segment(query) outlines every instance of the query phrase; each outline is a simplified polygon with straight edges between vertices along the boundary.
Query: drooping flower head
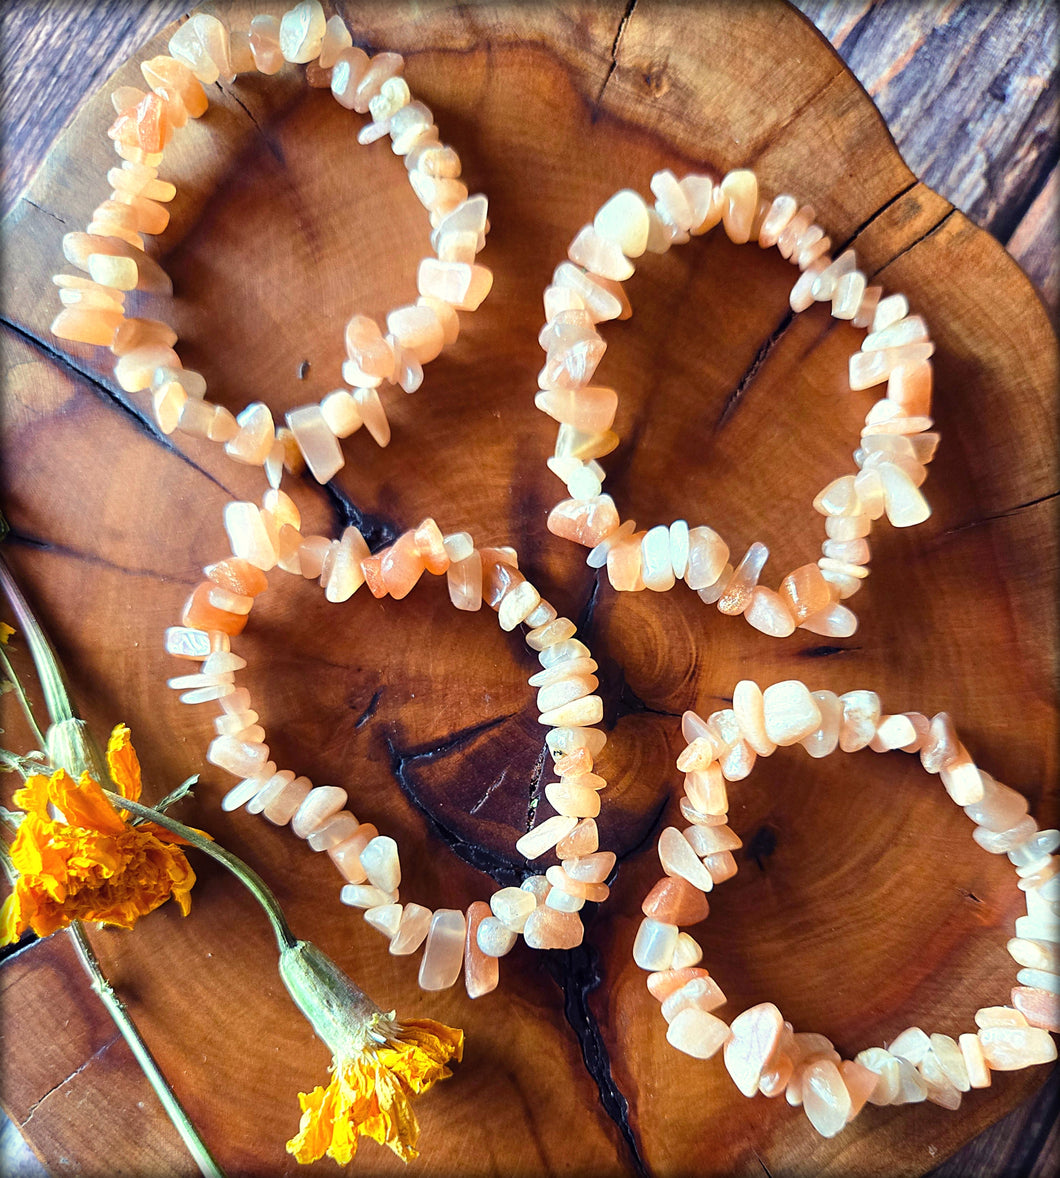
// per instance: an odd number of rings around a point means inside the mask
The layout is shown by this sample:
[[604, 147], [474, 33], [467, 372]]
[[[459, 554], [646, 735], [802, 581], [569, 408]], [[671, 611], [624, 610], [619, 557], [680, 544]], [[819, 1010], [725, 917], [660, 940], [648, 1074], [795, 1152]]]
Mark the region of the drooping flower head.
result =
[[[104, 794], [103, 787], [87, 770], [76, 780], [61, 767], [50, 775], [31, 775], [13, 797], [15, 805], [25, 812], [9, 852], [19, 877], [0, 914], [0, 945], [14, 941], [29, 927], [41, 938], [78, 920], [132, 928], [137, 920], [172, 897], [186, 916], [190, 908], [190, 892], [196, 878], [175, 836], [152, 823], [130, 824], [127, 812], [118, 810]], [[127, 728], [120, 724], [112, 733], [105, 756], [110, 777], [122, 796], [136, 802], [141, 792], [140, 768]]]
[[462, 1057], [463, 1032], [429, 1019], [405, 1019], [400, 1024], [373, 1004], [330, 959], [312, 944], [299, 941], [281, 953], [280, 972], [290, 993], [334, 1055], [329, 1084], [299, 1095], [302, 1115], [298, 1134], [286, 1146], [299, 1163], [309, 1163], [327, 1155], [343, 1166], [354, 1157], [361, 1136], [387, 1146], [405, 1162], [416, 1157], [419, 1126], [410, 1098], [452, 1074], [447, 1064]]

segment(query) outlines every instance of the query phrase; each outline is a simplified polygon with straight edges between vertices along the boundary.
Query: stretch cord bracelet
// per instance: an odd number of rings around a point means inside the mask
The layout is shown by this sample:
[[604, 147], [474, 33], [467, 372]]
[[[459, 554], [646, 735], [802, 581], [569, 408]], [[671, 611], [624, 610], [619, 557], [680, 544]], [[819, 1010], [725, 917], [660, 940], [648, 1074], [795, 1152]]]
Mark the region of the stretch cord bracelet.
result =
[[[511, 951], [520, 933], [531, 948], [571, 948], [581, 943], [584, 929], [578, 913], [586, 900], [600, 902], [608, 897], [607, 879], [617, 861], [614, 852], [600, 851], [596, 818], [606, 780], [591, 769], [607, 738], [596, 726], [603, 716], [594, 659], [575, 635], [575, 624], [557, 614], [519, 570], [512, 548], [476, 548], [467, 531], [444, 536], [431, 518], [373, 556], [357, 527], [347, 527], [339, 540], [301, 533], [298, 509], [284, 491], [268, 490], [261, 509], [251, 502], [231, 502], [224, 511], [232, 555], [209, 567], [184, 606], [181, 625], [165, 632], [168, 653], [202, 662], [198, 672], [168, 680], [186, 704], [217, 702], [221, 709], [206, 759], [241, 780], [222, 800], [224, 810], [245, 807], [291, 829], [315, 851], [326, 851], [346, 882], [339, 895], [344, 903], [365, 909], [365, 920], [389, 938], [391, 954], [408, 955], [425, 943], [419, 974], [420, 987], [433, 991], [454, 985], [463, 966], [468, 994], [474, 998], [497, 987], [500, 957]], [[364, 583], [374, 597], [405, 598], [424, 572], [447, 576], [450, 598], [457, 609], [472, 611], [490, 604], [505, 632], [524, 624], [527, 645], [537, 653], [543, 669], [530, 678], [559, 780], [545, 786], [545, 799], [556, 812], [517, 841], [516, 848], [528, 861], [554, 849], [560, 862], [492, 895], [488, 904], [476, 901], [465, 912], [399, 902], [400, 861], [396, 842], [345, 809], [347, 791], [335, 786], [319, 786], [270, 760], [264, 731], [246, 688], [235, 685], [235, 675], [247, 662], [231, 650], [231, 639], [243, 631], [256, 597], [268, 587], [266, 572], [276, 567], [308, 579], [318, 579], [330, 601], [346, 601]]]
[[[774, 637], [788, 637], [797, 627], [834, 638], [854, 633], [858, 619], [841, 601], [854, 595], [867, 575], [871, 524], [885, 514], [895, 527], [923, 523], [931, 512], [919, 489], [940, 439], [931, 429], [932, 345], [923, 318], [911, 314], [904, 295], [881, 298], [882, 288], [868, 285], [851, 249], [831, 259], [831, 241], [814, 221], [815, 210], [788, 195], [760, 199], [755, 174], [739, 169], [717, 183], [710, 176], [657, 173], [652, 177], [653, 209], [633, 190], [618, 191], [576, 235], [544, 294], [545, 326], [538, 337], [546, 356], [535, 404], [560, 423], [549, 467], [566, 485], [570, 497], [553, 508], [547, 523], [551, 532], [589, 547], [588, 565], [605, 569], [614, 589], [666, 591], [681, 579], [724, 614], [742, 614], [753, 627]], [[637, 532], [634, 520], [621, 521], [612, 497], [601, 492], [605, 473], [598, 461], [620, 442], [612, 428], [619, 398], [613, 389], [589, 384], [607, 347], [596, 325], [632, 315], [621, 283], [635, 272], [632, 260], [707, 232], [720, 222], [732, 242], [774, 246], [802, 271], [789, 297], [795, 312], [830, 300], [832, 316], [870, 330], [848, 366], [852, 391], [887, 383], [887, 395], [869, 410], [854, 458], [858, 471], [835, 479], [814, 499], [814, 508], [827, 518], [821, 559], [789, 572], [776, 591], [757, 583], [769, 554], [766, 546], [756, 540], [733, 566], [728, 545], [714, 529], [679, 521]]]
[[[869, 1101], [880, 1106], [929, 1100], [955, 1110], [965, 1090], [990, 1086], [990, 1070], [1014, 1070], [1055, 1059], [1058, 1053], [1049, 1032], [1060, 1031], [1060, 880], [1057, 870], [1060, 830], [1038, 830], [1023, 796], [978, 768], [960, 741], [948, 714], [882, 714], [879, 697], [872, 691], [812, 691], [796, 679], [761, 688], [746, 679], [735, 686], [733, 706], [703, 719], [691, 711], [683, 715], [682, 732], [688, 743], [676, 762], [686, 776], [681, 811], [688, 828], [667, 827], [659, 838], [658, 852], [665, 874], [646, 897], [632, 955], [638, 965], [649, 971], [648, 990], [661, 1004], [669, 1044], [702, 1060], [723, 1049], [725, 1067], [743, 1095], [785, 1096], [791, 1105], [802, 1105], [813, 1127], [826, 1138], [836, 1135]], [[918, 753], [926, 771], [939, 774], [946, 791], [976, 824], [972, 838], [988, 852], [1009, 854], [1026, 897], [1027, 915], [1018, 918], [1007, 950], [1021, 967], [1009, 1006], [987, 1006], [975, 1012], [977, 1031], [954, 1038], [910, 1027], [885, 1048], [873, 1047], [843, 1061], [826, 1036], [795, 1031], [772, 1002], [752, 1006], [727, 1023], [714, 1013], [727, 999], [707, 970], [697, 967], [703, 950], [681, 927], [698, 923], [708, 915], [707, 892], [737, 873], [733, 852], [742, 842], [727, 825], [727, 782], [748, 776], [757, 757], [800, 743], [813, 758], [864, 749]]]
[[[385, 52], [371, 57], [352, 44], [352, 36], [339, 15], [326, 20], [319, 2], [309, 0], [294, 7], [282, 17], [254, 16], [248, 32], [231, 31], [215, 16], [199, 13], [184, 22], [169, 41], [169, 52], [140, 63], [149, 92], [122, 86], [111, 95], [119, 116], [108, 132], [123, 163], [108, 172], [111, 195], [96, 208], [86, 232], [70, 232], [62, 239], [65, 258], [89, 276], [55, 275], [63, 308], [50, 326], [54, 336], [67, 340], [108, 347], [116, 355], [115, 378], [125, 392], [150, 391], [158, 427], [167, 435], [177, 430], [223, 444], [225, 453], [240, 463], [264, 467], [271, 486], [279, 486], [284, 468], [299, 471], [303, 461], [322, 484], [345, 465], [339, 441], [364, 426], [380, 447], [388, 444], [391, 430], [377, 389], [386, 380], [412, 393], [421, 385], [423, 366], [458, 338], [458, 311], [474, 311], [492, 288], [491, 271], [475, 262], [488, 230], [486, 196], [468, 194], [455, 150], [441, 144], [430, 109], [411, 98], [400, 54]], [[157, 177], [173, 129], [205, 114], [208, 103], [203, 85], [255, 71], [274, 75], [288, 63], [305, 63], [309, 86], [328, 87], [342, 106], [373, 117], [357, 136], [363, 145], [389, 135], [394, 153], [404, 158], [413, 191], [431, 215], [433, 256], [422, 259], [417, 273], [417, 303], [396, 308], [386, 316], [386, 335], [373, 318], [357, 313], [346, 323], [343, 378], [353, 389], [337, 388], [318, 402], [286, 413], [286, 427], [275, 428], [272, 413], [262, 401], [250, 404], [238, 415], [205, 400], [206, 382], [202, 374], [184, 369], [174, 348], [178, 336], [165, 321], [126, 316], [126, 291], [171, 295], [173, 283], [144, 247], [143, 236], [164, 232], [176, 186]]]

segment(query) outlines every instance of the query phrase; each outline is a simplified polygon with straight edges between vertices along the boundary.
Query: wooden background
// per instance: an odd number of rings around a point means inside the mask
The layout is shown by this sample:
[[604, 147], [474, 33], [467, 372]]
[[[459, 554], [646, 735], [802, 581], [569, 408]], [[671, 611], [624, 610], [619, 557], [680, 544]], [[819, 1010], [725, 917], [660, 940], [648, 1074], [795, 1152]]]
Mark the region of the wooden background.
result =
[[[1055, 9], [1049, 6], [806, 4], [802, 6], [834, 43], [877, 102], [912, 169], [1007, 245], [1054, 308], [1056, 299], [1056, 252], [1049, 210], [1056, 193], [1056, 87], [1050, 55], [1055, 33]], [[4, 61], [4, 203], [9, 206], [65, 121], [121, 61], [183, 8], [178, 5], [24, 4], [5, 10]], [[1056, 1146], [1045, 1138], [1055, 1100], [1055, 1085], [1035, 1097], [943, 1165], [939, 1173], [1018, 1172], [1013, 1167], [1046, 1169]], [[46, 987], [38, 995], [40, 1019], [63, 995]], [[48, 1146], [52, 1166], [71, 1147], [57, 1138]], [[101, 1021], [81, 1033], [92, 1043], [106, 1025]], [[70, 1059], [72, 1069], [84, 1061], [75, 1043]], [[12, 967], [28, 966], [33, 953], [23, 953]], [[57, 1074], [55, 1092], [63, 1094], [63, 1077]], [[368, 1173], [371, 1162], [366, 1153], [359, 1164]]]

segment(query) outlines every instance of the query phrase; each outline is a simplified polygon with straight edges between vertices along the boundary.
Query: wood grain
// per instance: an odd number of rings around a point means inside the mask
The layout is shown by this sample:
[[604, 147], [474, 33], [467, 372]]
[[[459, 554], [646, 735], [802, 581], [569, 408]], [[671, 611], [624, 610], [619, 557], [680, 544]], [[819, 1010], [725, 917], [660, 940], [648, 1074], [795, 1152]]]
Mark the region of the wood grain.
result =
[[[346, 12], [365, 43], [407, 53], [409, 77], [491, 201], [494, 292], [414, 398], [391, 398], [396, 439], [382, 452], [358, 434], [329, 493], [304, 482], [294, 489], [310, 529], [361, 519], [375, 547], [431, 511], [446, 530], [468, 525], [480, 543], [511, 541], [555, 605], [577, 619], [599, 659], [610, 733], [605, 841], [623, 857], [612, 900], [588, 919], [587, 947], [573, 954], [511, 956], [498, 994], [472, 1005], [457, 991], [426, 997], [376, 934], [335, 902], [335, 875], [288, 836], [247, 815], [221, 815], [222, 775], [210, 771], [185, 815], [246, 856], [277, 888], [297, 930], [321, 943], [385, 1002], [463, 1024], [471, 1046], [460, 1075], [421, 1103], [426, 1173], [484, 1173], [921, 1174], [1037, 1087], [1041, 1074], [1002, 1075], [954, 1116], [934, 1107], [870, 1111], [837, 1141], [823, 1143], [787, 1105], [739, 1099], [719, 1068], [674, 1057], [629, 956], [639, 900], [657, 872], [651, 847], [664, 815], [681, 709], [718, 707], [749, 666], [761, 683], [795, 674], [823, 687], [873, 686], [893, 709], [952, 710], [981, 762], [1043, 806], [1055, 783], [1056, 372], [1048, 325], [1029, 285], [998, 245], [908, 172], [851, 75], [796, 13], [773, 3], [741, 12], [642, 2], [559, 11], [430, 6], [416, 18], [390, 6]], [[822, 220], [884, 283], [927, 311], [938, 346], [938, 419], [945, 440], [926, 487], [937, 512], [922, 530], [881, 537], [856, 639], [830, 648], [804, 637], [779, 644], [708, 612], [691, 594], [616, 596], [543, 527], [557, 487], [544, 468], [550, 429], [532, 408], [541, 290], [572, 233], [609, 193], [664, 166], [725, 168], [751, 161], [768, 188], [811, 189]], [[47, 334], [61, 234], [88, 219], [108, 152], [104, 93], [90, 100], [6, 225], [6, 511], [17, 530], [12, 558], [72, 669], [75, 689], [100, 730], [122, 717], [133, 725], [155, 797], [201, 765], [208, 721], [173, 699], [158, 642], [202, 564], [220, 556], [222, 503], [260, 493], [260, 473], [235, 469], [206, 446], [158, 435], [140, 398], [120, 394], [99, 352], [57, 345]], [[800, 1027], [824, 1030], [847, 1054], [915, 1022], [963, 1031], [978, 1004], [1004, 1000], [1011, 966], [1002, 948], [1019, 901], [1006, 866], [976, 851], [966, 823], [902, 757], [811, 763], [780, 754], [734, 791], [734, 823], [755, 848], [701, 931], [711, 967], [737, 1004], [772, 997]], [[265, 596], [241, 644], [278, 759], [350, 788], [356, 813], [381, 820], [402, 844], [409, 899], [462, 905], [520, 868], [510, 848], [540, 787], [541, 740], [524, 680], [534, 662], [484, 616], [454, 617], [437, 583], [403, 601], [328, 607], [313, 587], [286, 585]], [[357, 308], [377, 314], [407, 295], [427, 236], [397, 160], [376, 151], [370, 167], [349, 167], [349, 119], [324, 95], [283, 76], [218, 90], [209, 118], [166, 159], [180, 194], [160, 253], [179, 293], [171, 306], [185, 362], [206, 372], [215, 399], [236, 409], [263, 390], [277, 415], [332, 387], [355, 273]], [[610, 491], [644, 523], [689, 515], [721, 522], [734, 549], [763, 536], [778, 568], [811, 558], [818, 539], [809, 501], [849, 448], [865, 405], [835, 398], [857, 335], [817, 310], [791, 320], [783, 311], [792, 273], [780, 259], [710, 237], [644, 266], [630, 285], [635, 320], [609, 328], [602, 376], [620, 387], [622, 448], [608, 462]], [[188, 922], [161, 911], [131, 935], [99, 934], [95, 943], [196, 1121], [231, 1173], [293, 1173], [281, 1143], [293, 1128], [294, 1092], [320, 1081], [327, 1062], [274, 979], [267, 933], [248, 901], [207, 865]], [[98, 1112], [99, 1075], [121, 1076], [120, 1108], [134, 1107], [137, 1079], [96, 1015], [72, 1045], [54, 1030], [15, 1039], [11, 1053], [27, 1080], [4, 1101], [51, 1163], [76, 1140], [83, 1173], [124, 1154], [121, 1127]], [[25, 1009], [38, 1029], [52, 1016], [32, 963], [62, 974], [64, 945], [47, 941], [3, 966], [9, 1009]], [[186, 1174], [165, 1122], [146, 1099], [136, 1146]], [[372, 1174], [397, 1168], [377, 1150], [360, 1159]], [[763, 356], [734, 412], [725, 404]], [[963, 268], [981, 276], [973, 289], [951, 280]], [[72, 978], [65, 1003], [84, 1003]]]

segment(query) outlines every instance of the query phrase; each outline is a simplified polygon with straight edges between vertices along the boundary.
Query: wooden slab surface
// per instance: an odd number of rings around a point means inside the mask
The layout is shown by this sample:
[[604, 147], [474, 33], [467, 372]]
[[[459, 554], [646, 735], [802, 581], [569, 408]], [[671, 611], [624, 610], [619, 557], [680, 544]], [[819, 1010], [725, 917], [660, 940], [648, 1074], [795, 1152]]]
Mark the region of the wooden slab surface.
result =
[[[1055, 795], [1056, 344], [1035, 291], [999, 245], [908, 172], [873, 106], [826, 43], [789, 7], [641, 3], [552, 10], [476, 6], [342, 9], [362, 45], [405, 52], [410, 83], [461, 155], [469, 184], [491, 196], [493, 293], [413, 397], [389, 396], [395, 440], [382, 452], [360, 434], [344, 445], [349, 462], [330, 488], [295, 486], [308, 527], [329, 532], [357, 518], [376, 547], [427, 514], [486, 543], [511, 543], [549, 599], [577, 620], [600, 663], [609, 732], [604, 840], [623, 860], [610, 902], [588, 917], [587, 946], [572, 954], [513, 953], [491, 998], [421, 994], [412, 968], [337, 900], [336, 875], [293, 838], [246, 814], [222, 815], [223, 776], [203, 764], [209, 717], [175, 702], [159, 641], [203, 564], [223, 554], [222, 504], [261, 493], [261, 473], [233, 468], [206, 445], [158, 435], [143, 399], [118, 391], [101, 353], [50, 338], [61, 237], [105, 195], [107, 91], [89, 101], [5, 224], [5, 510], [15, 530], [10, 556], [66, 658], [90, 720], [132, 724], [155, 797], [192, 771], [204, 782], [184, 813], [245, 856], [276, 887], [297, 931], [330, 951], [382, 1002], [464, 1025], [470, 1049], [458, 1076], [421, 1102], [425, 1174], [922, 1174], [1038, 1087], [1042, 1071], [1002, 1076], [952, 1114], [932, 1106], [866, 1112], [841, 1138], [825, 1143], [786, 1104], [740, 1098], [719, 1065], [676, 1057], [630, 956], [640, 898], [655, 877], [654, 836], [674, 816], [679, 713], [721, 707], [739, 678], [805, 677], [817, 688], [878, 690], [890, 710], [950, 710], [983, 767], [1027, 793], [1039, 815]], [[707, 609], [691, 593], [616, 595], [543, 526], [559, 485], [543, 466], [552, 431], [533, 407], [541, 292], [573, 233], [618, 186], [642, 189], [657, 168], [722, 170], [753, 165], [766, 189], [811, 199], [836, 242], [853, 243], [865, 268], [928, 317], [938, 348], [936, 417], [944, 441], [925, 488], [936, 512], [916, 533], [881, 533], [854, 639], [825, 645], [805, 634], [779, 644]], [[733, 822], [751, 847], [698, 935], [734, 1008], [771, 998], [799, 1028], [824, 1031], [847, 1056], [914, 1023], [951, 1033], [967, 1029], [977, 1005], [1005, 1001], [1014, 969], [1003, 948], [1020, 900], [1008, 867], [974, 848], [967, 822], [906, 758], [865, 754], [817, 763], [793, 753], [774, 757], [734, 790]], [[361, 599], [336, 607], [279, 575], [240, 642], [278, 760], [351, 791], [351, 807], [399, 838], [410, 900], [459, 907], [524, 869], [510, 849], [544, 780], [526, 650], [485, 615], [455, 616], [437, 582], [398, 603]], [[356, 145], [349, 115], [291, 73], [213, 89], [211, 113], [166, 158], [179, 194], [158, 254], [176, 283], [172, 314], [184, 363], [207, 374], [213, 398], [233, 409], [263, 397], [278, 415], [337, 384], [342, 322], [354, 309], [377, 315], [410, 297], [428, 233], [397, 159]], [[643, 526], [680, 517], [717, 524], [736, 550], [761, 537], [779, 569], [813, 558], [820, 538], [811, 496], [846, 465], [871, 395], [840, 392], [857, 334], [816, 309], [792, 320], [785, 312], [792, 271], [780, 258], [712, 236], [645, 263], [629, 285], [634, 320], [610, 327], [601, 378], [619, 387], [621, 448], [607, 460], [609, 491]], [[100, 933], [94, 941], [183, 1100], [231, 1174], [294, 1173], [282, 1145], [296, 1124], [295, 1093], [320, 1081], [327, 1061], [276, 981], [264, 922], [231, 882], [203, 864], [192, 920], [162, 910], [131, 935]], [[31, 947], [3, 964], [6, 1008], [19, 1010], [4, 1104], [52, 1168], [190, 1171], [190, 1163], [74, 971], [62, 939]], [[379, 1150], [360, 1158], [365, 1173], [388, 1173], [398, 1165]]]

